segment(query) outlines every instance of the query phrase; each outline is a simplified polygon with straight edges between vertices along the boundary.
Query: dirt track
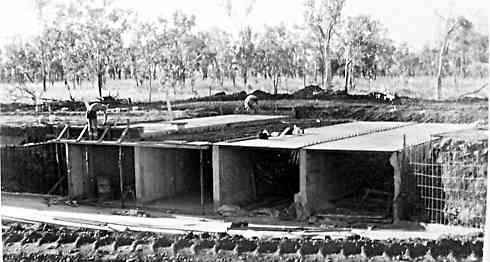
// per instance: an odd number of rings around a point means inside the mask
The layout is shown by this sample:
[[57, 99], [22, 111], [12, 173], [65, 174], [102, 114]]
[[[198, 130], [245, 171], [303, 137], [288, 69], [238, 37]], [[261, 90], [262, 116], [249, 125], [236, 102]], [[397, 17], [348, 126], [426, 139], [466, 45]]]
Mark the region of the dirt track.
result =
[[430, 258], [446, 261], [452, 258], [468, 261], [481, 261], [483, 243], [481, 239], [474, 237], [462, 239], [445, 239], [425, 241], [421, 240], [403, 241], [382, 241], [363, 239], [357, 236], [353, 236], [346, 239], [336, 240], [325, 239], [321, 240], [305, 239], [300, 240], [280, 239], [263, 240], [255, 239], [247, 239], [237, 236], [230, 236], [226, 234], [207, 234], [167, 235], [152, 233], [118, 233], [93, 230], [75, 230], [39, 224], [33, 225], [14, 223], [3, 228], [4, 261], [55, 261], [78, 261], [82, 260], [95, 261], [101, 260], [108, 261], [159, 261], [163, 260], [178, 261], [234, 261], [238, 260], [267, 261], [293, 261], [297, 260], [312, 261], [324, 260], [333, 261], [387, 261], [391, 260], [418, 261], [431, 261]]

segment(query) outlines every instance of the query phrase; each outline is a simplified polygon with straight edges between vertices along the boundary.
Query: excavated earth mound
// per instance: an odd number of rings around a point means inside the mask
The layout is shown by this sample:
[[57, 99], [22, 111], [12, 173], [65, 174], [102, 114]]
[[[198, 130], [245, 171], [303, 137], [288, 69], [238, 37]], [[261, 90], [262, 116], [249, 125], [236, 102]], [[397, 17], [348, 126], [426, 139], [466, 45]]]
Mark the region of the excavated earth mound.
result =
[[419, 239], [402, 241], [398, 240], [379, 241], [362, 238], [356, 235], [343, 239], [250, 239], [239, 236], [231, 236], [226, 234], [190, 233], [186, 235], [170, 235], [154, 233], [116, 232], [82, 229], [71, 229], [42, 224], [32, 225], [19, 223], [5, 224], [2, 229], [3, 239], [3, 261], [241, 261], [245, 260], [250, 261], [481, 261], [483, 242], [480, 237], [454, 238], [447, 238], [436, 240], [423, 240]]

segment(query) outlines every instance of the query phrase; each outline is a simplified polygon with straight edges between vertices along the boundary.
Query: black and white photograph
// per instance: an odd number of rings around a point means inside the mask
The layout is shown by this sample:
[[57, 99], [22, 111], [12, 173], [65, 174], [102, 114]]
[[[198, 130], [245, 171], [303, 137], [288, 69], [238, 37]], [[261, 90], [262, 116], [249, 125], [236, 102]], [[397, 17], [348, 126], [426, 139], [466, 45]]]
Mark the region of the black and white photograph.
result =
[[488, 166], [489, 46], [490, 5], [487, 0], [0, 0], [0, 207], [1, 233], [0, 261], [27, 262], [95, 261], [142, 262], [177, 261], [232, 262], [236, 261], [415, 262], [490, 262], [490, 223]]

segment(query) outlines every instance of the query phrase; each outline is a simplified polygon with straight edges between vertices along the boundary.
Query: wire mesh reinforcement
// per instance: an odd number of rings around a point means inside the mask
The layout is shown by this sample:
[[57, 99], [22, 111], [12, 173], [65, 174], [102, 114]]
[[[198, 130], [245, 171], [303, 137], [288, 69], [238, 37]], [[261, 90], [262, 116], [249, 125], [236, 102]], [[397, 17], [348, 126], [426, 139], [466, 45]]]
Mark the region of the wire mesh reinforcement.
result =
[[426, 222], [450, 225], [459, 225], [473, 227], [483, 227], [485, 218], [487, 166], [480, 156], [473, 151], [471, 154], [464, 152], [464, 160], [454, 156], [458, 154], [453, 151], [461, 148], [450, 150], [440, 150], [437, 146], [438, 141], [433, 140], [429, 142], [421, 145], [407, 147], [405, 152], [407, 157], [408, 165], [407, 175], [412, 176], [411, 180], [415, 185], [415, 195], [417, 202], [415, 213], [422, 220]]

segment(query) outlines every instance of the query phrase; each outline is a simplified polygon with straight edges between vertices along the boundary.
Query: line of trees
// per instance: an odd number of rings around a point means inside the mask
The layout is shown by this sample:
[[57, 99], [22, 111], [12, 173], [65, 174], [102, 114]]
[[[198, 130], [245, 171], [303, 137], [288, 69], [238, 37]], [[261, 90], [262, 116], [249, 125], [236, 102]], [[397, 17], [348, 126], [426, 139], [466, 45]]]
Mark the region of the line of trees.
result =
[[0, 55], [0, 80], [18, 85], [41, 82], [44, 91], [58, 81], [63, 82], [69, 92], [74, 88], [80, 88], [83, 81], [97, 87], [101, 96], [106, 79], [133, 79], [135, 86], [148, 89], [148, 101], [152, 99], [152, 88], [176, 89], [185, 87], [188, 81], [193, 91], [196, 79], [211, 79], [214, 86], [222, 86], [226, 78], [232, 81], [234, 87], [243, 87], [249, 85], [250, 76], [270, 81], [276, 93], [281, 79], [302, 78], [305, 85], [310, 82], [320, 83], [326, 89], [331, 88], [333, 75], [345, 78], [344, 91], [355, 88], [355, 78], [375, 79], [380, 76], [402, 77], [434, 76], [439, 90], [441, 78], [445, 76], [470, 77], [488, 77], [488, 35], [477, 31], [470, 20], [460, 17], [446, 18], [447, 29], [441, 37], [441, 43], [425, 47], [420, 50], [412, 50], [405, 44], [397, 45], [386, 36], [386, 30], [380, 22], [367, 15], [343, 17], [341, 13], [346, 0], [305, 0], [304, 24], [289, 28], [283, 25], [267, 26], [259, 32], [255, 32], [249, 27], [243, 26], [236, 38], [226, 31], [215, 29], [206, 31], [196, 29], [195, 16], [176, 11], [169, 19], [159, 18], [154, 21], [142, 21], [130, 10], [121, 9], [107, 1], [101, 6], [94, 1], [75, 0], [54, 7], [47, 1], [37, 1], [40, 15], [47, 6], [56, 11], [54, 17], [50, 21], [39, 15], [42, 30], [39, 35], [28, 41], [11, 41]]

